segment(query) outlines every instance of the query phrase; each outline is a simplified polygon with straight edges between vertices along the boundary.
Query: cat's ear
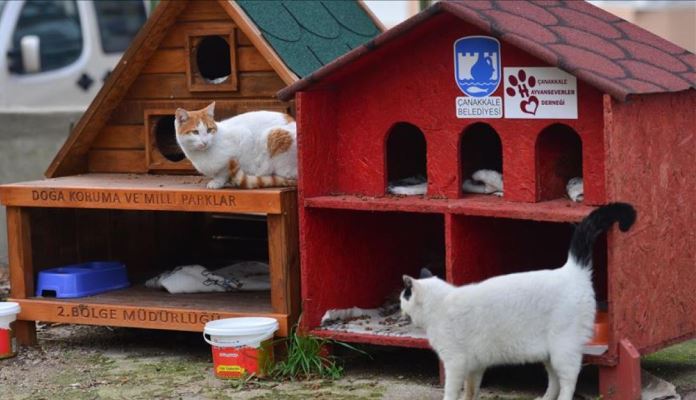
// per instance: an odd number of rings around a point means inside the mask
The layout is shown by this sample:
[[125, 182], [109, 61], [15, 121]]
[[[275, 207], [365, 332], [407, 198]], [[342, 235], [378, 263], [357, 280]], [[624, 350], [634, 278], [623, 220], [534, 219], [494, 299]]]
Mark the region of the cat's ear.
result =
[[403, 275], [403, 279], [404, 285], [406, 288], [411, 288], [413, 285], [413, 278], [407, 275]]
[[182, 123], [188, 120], [189, 119], [189, 115], [187, 111], [181, 108], [177, 108], [177, 109], [175, 113], [176, 120], [180, 123]]
[[425, 267], [420, 270], [420, 279], [422, 279], [429, 278], [434, 276], [431, 271], [427, 268], [426, 269]]
[[210, 118], [213, 118], [214, 116], [215, 102], [212, 102], [211, 104], [207, 106], [205, 110]]

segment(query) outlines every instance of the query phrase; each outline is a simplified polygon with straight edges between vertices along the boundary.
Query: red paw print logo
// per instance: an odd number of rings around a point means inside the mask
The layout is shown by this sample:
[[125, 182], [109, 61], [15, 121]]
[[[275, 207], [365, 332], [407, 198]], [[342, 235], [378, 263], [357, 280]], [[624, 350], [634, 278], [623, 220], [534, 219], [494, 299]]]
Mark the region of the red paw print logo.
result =
[[[530, 75], [527, 79], [527, 73], [522, 69], [520, 69], [517, 74], [517, 78], [513, 75], [508, 76], [508, 81], [513, 87], [508, 87], [506, 91], [507, 95], [514, 97], [518, 92], [523, 100], [520, 103], [520, 108], [522, 112], [529, 114], [535, 115], [539, 105], [539, 99], [535, 96], [530, 96], [529, 90], [536, 86], [536, 78]], [[517, 87], [516, 91], [514, 87]]]

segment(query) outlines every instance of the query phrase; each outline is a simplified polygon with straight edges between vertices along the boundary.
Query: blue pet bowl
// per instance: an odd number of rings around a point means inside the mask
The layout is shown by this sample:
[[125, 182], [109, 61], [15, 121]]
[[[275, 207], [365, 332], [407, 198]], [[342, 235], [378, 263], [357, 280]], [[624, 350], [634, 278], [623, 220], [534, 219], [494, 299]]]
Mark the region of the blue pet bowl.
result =
[[119, 262], [102, 261], [71, 265], [48, 269], [39, 272], [36, 292], [36, 296], [62, 298], [75, 298], [88, 296], [108, 291], [129, 287], [125, 265]]

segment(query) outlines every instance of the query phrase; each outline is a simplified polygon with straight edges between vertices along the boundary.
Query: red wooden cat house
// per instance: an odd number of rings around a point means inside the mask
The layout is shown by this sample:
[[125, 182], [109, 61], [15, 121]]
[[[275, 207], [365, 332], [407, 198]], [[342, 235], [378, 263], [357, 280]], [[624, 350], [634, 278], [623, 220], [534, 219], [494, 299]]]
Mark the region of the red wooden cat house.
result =
[[[296, 192], [294, 188], [257, 190], [205, 189], [207, 180], [197, 174], [176, 143], [173, 120], [176, 108], [199, 109], [216, 100], [216, 120], [253, 110], [292, 112], [292, 102], [278, 101], [275, 92], [379, 33], [381, 26], [360, 2], [295, 3], [236, 1], [161, 1], [45, 173], [48, 179], [1, 186], [0, 202], [7, 207], [11, 296], [22, 308], [15, 330], [20, 344], [36, 343], [35, 320], [43, 321], [192, 331], [201, 331], [208, 320], [239, 316], [267, 316], [279, 320], [278, 336], [286, 336], [299, 316], [299, 273]], [[143, 281], [179, 265], [200, 264], [207, 267], [227, 265], [236, 260], [269, 260], [270, 290], [247, 292], [172, 294], [144, 287]], [[124, 262], [132, 287], [81, 298], [56, 298], [36, 291], [37, 274], [48, 268], [106, 259]]]
[[[634, 204], [638, 212], [638, 222], [627, 235], [611, 231], [596, 244], [594, 270], [599, 316], [594, 344], [605, 350], [586, 359], [600, 367], [600, 389], [605, 398], [638, 399], [640, 388], [639, 356], [696, 335], [695, 261], [696, 187], [693, 172], [696, 113], [696, 56], [586, 2], [466, 1], [437, 4], [281, 91], [278, 96], [285, 101], [295, 98], [298, 114], [300, 165], [300, 226], [303, 326], [314, 334], [355, 342], [426, 348], [428, 342], [421, 336], [326, 328], [320, 322], [328, 309], [376, 308], [402, 287], [401, 274], [416, 275], [422, 266], [443, 264], [442, 276], [456, 284], [473, 283], [494, 275], [563, 265], [573, 227], [597, 205], [619, 200]], [[462, 193], [462, 182], [478, 169], [495, 169], [503, 173], [504, 197]], [[420, 174], [428, 180], [425, 196], [396, 196], [387, 194], [389, 181]], [[565, 196], [566, 184], [571, 177], [584, 178], [584, 202], [575, 204]]]

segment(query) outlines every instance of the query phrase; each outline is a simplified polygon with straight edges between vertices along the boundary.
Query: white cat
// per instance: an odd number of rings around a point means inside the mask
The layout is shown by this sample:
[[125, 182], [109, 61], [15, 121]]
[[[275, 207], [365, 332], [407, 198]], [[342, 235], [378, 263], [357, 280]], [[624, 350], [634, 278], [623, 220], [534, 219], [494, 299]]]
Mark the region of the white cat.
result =
[[502, 174], [498, 171], [486, 169], [482, 169], [474, 172], [471, 179], [467, 179], [463, 182], [462, 187], [463, 191], [469, 193], [473, 193], [492, 194], [498, 196], [503, 196], [503, 183]]
[[498, 276], [479, 283], [456, 287], [436, 277], [423, 277], [419, 279], [403, 276], [405, 287], [400, 296], [401, 310], [411, 318], [414, 325], [424, 328], [430, 344], [443, 362], [445, 370], [445, 400], [457, 400], [466, 380], [466, 400], [476, 399], [485, 369], [492, 365], [544, 362], [550, 383], [542, 400], [572, 400], [583, 355], [583, 346], [592, 338], [595, 316], [596, 302], [591, 278], [592, 250], [595, 238], [617, 221], [622, 232], [628, 230], [635, 220], [636, 213], [632, 206], [624, 203], [614, 203], [596, 209], [577, 226], [571, 241], [568, 260], [563, 267], [552, 270], [541, 270]]
[[206, 186], [211, 189], [218, 189], [229, 183], [235, 187], [245, 188], [292, 186], [296, 184], [297, 172], [296, 124], [291, 116], [280, 112], [262, 111], [247, 112], [219, 122], [214, 121], [214, 102], [202, 110], [188, 111], [180, 108], [176, 110], [175, 124], [177, 141], [186, 156], [200, 173], [212, 178]]

